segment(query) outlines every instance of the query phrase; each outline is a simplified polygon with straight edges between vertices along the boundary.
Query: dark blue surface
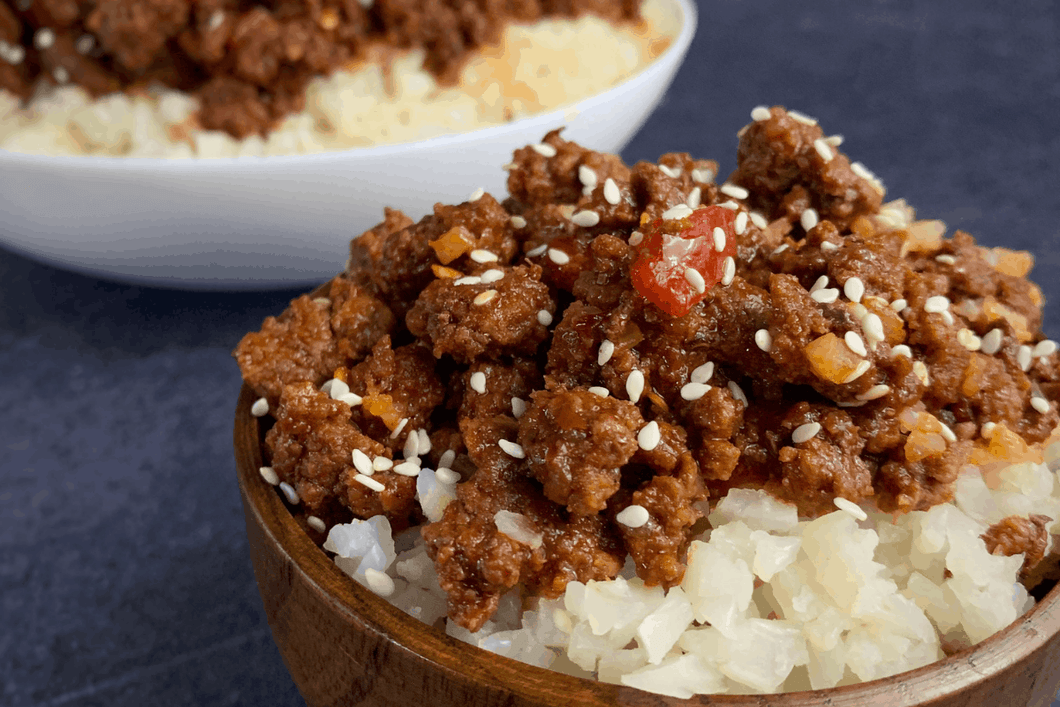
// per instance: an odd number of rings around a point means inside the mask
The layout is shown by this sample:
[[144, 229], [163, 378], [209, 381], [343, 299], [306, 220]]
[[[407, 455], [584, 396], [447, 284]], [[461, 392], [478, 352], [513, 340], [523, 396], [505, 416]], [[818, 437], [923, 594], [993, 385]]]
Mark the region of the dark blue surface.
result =
[[[113, 284], [53, 269], [0, 250], [0, 705], [171, 705], [302, 704], [271, 641], [250, 567], [231, 451], [231, 422], [240, 376], [228, 354], [240, 337], [297, 293], [194, 294]], [[932, 1], [798, 3], [737, 1], [701, 4], [700, 30], [689, 57], [661, 108], [623, 154], [630, 162], [677, 150], [720, 160], [723, 175], [734, 167], [736, 134], [756, 104], [784, 104], [819, 118], [828, 132], [845, 134], [844, 150], [881, 176], [892, 197], [903, 196], [925, 217], [943, 219], [989, 244], [1031, 249], [1039, 258], [1034, 275], [1049, 298], [1045, 329], [1055, 339], [1060, 333], [1060, 4], [1036, 0], [1008, 3]]]

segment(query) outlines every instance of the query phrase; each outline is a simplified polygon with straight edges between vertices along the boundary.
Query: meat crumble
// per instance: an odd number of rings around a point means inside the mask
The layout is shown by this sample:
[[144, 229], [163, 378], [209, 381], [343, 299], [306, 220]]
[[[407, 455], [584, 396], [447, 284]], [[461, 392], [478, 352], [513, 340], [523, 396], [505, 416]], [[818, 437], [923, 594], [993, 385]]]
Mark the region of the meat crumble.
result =
[[[518, 150], [509, 169], [509, 199], [478, 195], [458, 206], [440, 206], [418, 223], [390, 210], [384, 223], [352, 242], [348, 268], [331, 282], [328, 297], [303, 297], [241, 342], [235, 352], [247, 384], [265, 400], [276, 421], [265, 438], [265, 457], [312, 509], [338, 505], [359, 518], [383, 512], [396, 528], [419, 522], [449, 602], [449, 616], [473, 632], [492, 615], [501, 594], [520, 583], [537, 596], [558, 597], [569, 581], [614, 578], [628, 555], [647, 586], [680, 584], [693, 528], [715, 499], [735, 488], [764, 488], [809, 518], [834, 510], [837, 497], [855, 503], [869, 499], [885, 512], [921, 511], [952, 499], [962, 466], [1030, 458], [1057, 427], [1060, 372], [1057, 345], [1040, 334], [1042, 294], [1026, 277], [1032, 263], [1028, 254], [982, 247], [960, 230], [946, 238], [943, 223], [916, 219], [904, 201], [885, 201], [883, 184], [863, 166], [848, 159], [812, 119], [776, 106], [758, 110], [740, 136], [736, 171], [718, 185], [716, 163], [677, 152], [631, 166], [548, 133], [542, 144]], [[1046, 553], [1045, 520], [1013, 517], [991, 527], [984, 539], [992, 552], [1026, 555], [1026, 572]], [[416, 507], [413, 478], [421, 467], [456, 470], [455, 498], [432, 523]], [[500, 531], [495, 517], [502, 511], [517, 515], [525, 531], [518, 540]]]

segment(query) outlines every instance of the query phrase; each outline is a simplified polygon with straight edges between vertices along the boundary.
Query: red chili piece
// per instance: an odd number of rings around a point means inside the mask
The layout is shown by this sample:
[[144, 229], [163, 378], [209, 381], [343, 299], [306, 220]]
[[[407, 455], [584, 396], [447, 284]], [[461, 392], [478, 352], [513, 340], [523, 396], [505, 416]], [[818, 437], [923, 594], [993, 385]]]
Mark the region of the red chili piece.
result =
[[[643, 241], [635, 248], [637, 255], [630, 272], [631, 282], [638, 292], [668, 315], [676, 317], [686, 314], [695, 304], [704, 299], [711, 288], [722, 280], [725, 257], [735, 257], [734, 211], [717, 206], [696, 209], [688, 218], [672, 220], [655, 220], [645, 232]], [[724, 233], [724, 243], [720, 251], [716, 247], [714, 228], [721, 228]], [[703, 278], [701, 282], [689, 269]], [[703, 287], [702, 292], [698, 291], [696, 285]]]

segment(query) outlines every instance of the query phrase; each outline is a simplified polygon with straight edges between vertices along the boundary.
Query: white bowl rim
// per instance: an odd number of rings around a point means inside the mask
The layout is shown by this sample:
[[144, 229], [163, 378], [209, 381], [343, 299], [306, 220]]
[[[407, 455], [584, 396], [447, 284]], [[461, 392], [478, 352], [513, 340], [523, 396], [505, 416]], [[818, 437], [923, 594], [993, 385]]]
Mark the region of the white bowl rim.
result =
[[113, 171], [146, 170], [174, 173], [222, 173], [233, 167], [241, 168], [258, 165], [265, 161], [282, 166], [309, 166], [353, 158], [378, 159], [413, 151], [458, 148], [463, 144], [502, 135], [509, 131], [519, 131], [539, 121], [544, 126], [568, 123], [566, 116], [606, 102], [612, 93], [623, 88], [652, 80], [672, 62], [681, 62], [695, 34], [698, 18], [695, 0], [663, 0], [674, 5], [681, 11], [679, 32], [664, 51], [642, 70], [601, 92], [578, 101], [543, 113], [538, 113], [506, 123], [469, 131], [442, 135], [411, 142], [392, 143], [309, 154], [292, 155], [173, 159], [169, 158], [121, 157], [94, 155], [44, 155], [14, 152], [0, 149], [0, 163], [15, 166], [33, 165], [59, 167], [69, 169], [88, 168]]

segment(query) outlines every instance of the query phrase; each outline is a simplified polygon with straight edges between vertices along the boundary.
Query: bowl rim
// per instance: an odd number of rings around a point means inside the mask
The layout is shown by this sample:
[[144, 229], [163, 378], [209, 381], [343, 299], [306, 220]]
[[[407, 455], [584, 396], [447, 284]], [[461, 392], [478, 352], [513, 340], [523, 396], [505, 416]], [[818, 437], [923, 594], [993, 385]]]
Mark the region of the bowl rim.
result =
[[[1023, 616], [980, 643], [921, 668], [862, 683], [840, 687], [769, 695], [739, 694], [696, 695], [686, 700], [642, 691], [638, 689], [572, 676], [519, 662], [459, 641], [412, 617], [349, 578], [305, 532], [276, 490], [262, 479], [257, 469], [262, 465], [259, 419], [252, 416], [249, 409], [258, 396], [243, 382], [236, 408], [234, 431], [238, 482], [245, 506], [263, 532], [308, 585], [338, 609], [346, 620], [355, 623], [408, 653], [418, 661], [442, 670], [448, 678], [470, 683], [485, 683], [535, 703], [552, 705], [647, 704], [677, 707], [699, 704], [717, 707], [747, 707], [769, 703], [786, 707], [820, 707], [823, 696], [830, 707], [854, 707], [879, 704], [894, 707], [914, 707], [978, 688], [990, 678], [1028, 659], [1060, 635], [1060, 581]], [[885, 696], [885, 702], [873, 702]]]
[[680, 29], [667, 48], [645, 67], [604, 91], [543, 113], [537, 113], [505, 123], [464, 132], [446, 134], [411, 142], [389, 143], [366, 147], [356, 147], [310, 154], [177, 159], [152, 157], [130, 157], [94, 155], [45, 155], [15, 152], [0, 149], [0, 165], [61, 167], [69, 169], [96, 169], [114, 171], [150, 169], [172, 174], [214, 172], [223, 173], [234, 168], [257, 167], [264, 161], [280, 166], [312, 167], [352, 159], [378, 160], [415, 151], [452, 150], [467, 144], [503, 138], [509, 133], [535, 129], [543, 134], [557, 125], [567, 125], [579, 114], [608, 103], [616, 93], [659, 80], [658, 75], [676, 72], [694, 37], [698, 21], [698, 13], [695, 0], [659, 0], [672, 5], [680, 12]]

